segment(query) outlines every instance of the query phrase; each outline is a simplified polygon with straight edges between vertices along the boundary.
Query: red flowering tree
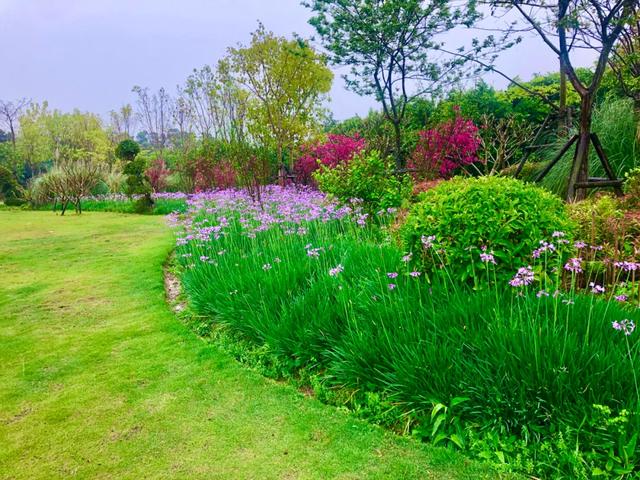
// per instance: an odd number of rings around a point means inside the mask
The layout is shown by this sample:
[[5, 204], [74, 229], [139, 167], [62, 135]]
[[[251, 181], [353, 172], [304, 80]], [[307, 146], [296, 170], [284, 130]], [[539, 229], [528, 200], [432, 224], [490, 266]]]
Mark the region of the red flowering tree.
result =
[[459, 168], [472, 164], [478, 161], [477, 153], [481, 144], [479, 129], [471, 120], [465, 119], [459, 114], [459, 108], [455, 108], [456, 115], [454, 119], [440, 124], [434, 128], [419, 132], [419, 137], [416, 148], [409, 162], [409, 167], [415, 171], [417, 177], [421, 179], [432, 179], [438, 176], [448, 178]]
[[213, 188], [228, 188], [236, 186], [238, 183], [237, 173], [232, 163], [227, 160], [221, 160], [214, 162], [204, 157], [200, 157], [194, 162], [192, 175], [194, 190], [198, 192], [209, 190]]
[[363, 151], [366, 147], [366, 140], [357, 135], [351, 136], [333, 134], [329, 134], [326, 141], [303, 147], [303, 153], [294, 164], [294, 172], [298, 181], [302, 183], [309, 184], [313, 183], [312, 177], [312, 173], [318, 169], [320, 164], [333, 168], [339, 164], [348, 162], [357, 154]]
[[158, 192], [164, 190], [167, 184], [167, 178], [170, 174], [169, 168], [167, 169], [165, 162], [162, 158], [157, 158], [145, 172], [145, 173], [148, 178], [152, 188], [154, 192]]

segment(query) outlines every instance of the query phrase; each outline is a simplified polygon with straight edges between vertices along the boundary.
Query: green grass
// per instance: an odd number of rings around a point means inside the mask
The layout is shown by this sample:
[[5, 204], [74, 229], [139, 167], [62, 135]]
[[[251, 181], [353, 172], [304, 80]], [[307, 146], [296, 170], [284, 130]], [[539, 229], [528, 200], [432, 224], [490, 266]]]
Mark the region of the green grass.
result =
[[172, 245], [171, 234], [159, 217], [93, 213], [60, 217], [48, 212], [0, 211], [0, 413], [0, 478], [186, 478], [229, 479], [384, 478], [397, 479], [420, 478], [455, 479], [500, 478], [497, 474], [451, 451], [400, 438], [299, 393], [294, 388], [268, 380], [241, 366], [213, 345], [203, 342], [175, 318], [163, 301], [162, 265]]
[[[104, 212], [127, 213], [135, 213], [135, 203], [130, 200], [103, 200], [91, 199], [82, 201], [82, 208], [83, 212]], [[154, 215], [166, 215], [175, 211], [184, 212], [186, 209], [186, 201], [177, 199], [157, 199], [153, 209], [150, 213]], [[47, 210], [51, 211], [53, 208], [53, 204], [48, 204], [37, 207], [37, 210]], [[69, 209], [72, 214], [73, 206], [70, 204]], [[59, 212], [60, 207], [56, 208]]]

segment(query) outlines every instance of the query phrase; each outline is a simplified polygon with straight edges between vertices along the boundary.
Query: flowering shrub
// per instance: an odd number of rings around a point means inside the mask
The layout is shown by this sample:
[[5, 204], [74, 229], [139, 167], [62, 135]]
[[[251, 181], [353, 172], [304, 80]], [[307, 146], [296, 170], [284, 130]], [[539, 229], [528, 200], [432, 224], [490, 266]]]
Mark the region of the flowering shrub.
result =
[[149, 168], [147, 169], [145, 173], [149, 181], [154, 192], [162, 191], [166, 188], [167, 184], [167, 178], [171, 172], [167, 169], [165, 161], [161, 158], [156, 158], [153, 162]]
[[465, 119], [459, 115], [459, 110], [456, 110], [456, 117], [452, 120], [443, 123], [432, 129], [419, 132], [419, 138], [414, 152], [409, 162], [409, 167], [415, 170], [417, 178], [433, 178], [438, 175], [445, 178], [449, 177], [460, 168], [478, 162], [477, 152], [481, 144], [478, 127], [470, 120]]
[[366, 147], [366, 141], [356, 134], [352, 136], [333, 134], [329, 134], [326, 141], [305, 147], [302, 156], [294, 163], [294, 172], [298, 181], [305, 184], [309, 184], [313, 182], [312, 174], [322, 165], [331, 168], [343, 163], [347, 163], [357, 154], [361, 153]]
[[507, 275], [531, 260], [532, 251], [538, 249], [538, 256], [553, 247], [538, 244], [541, 239], [550, 239], [554, 231], [571, 232], [571, 225], [567, 218], [563, 202], [557, 197], [540, 188], [513, 179], [500, 177], [481, 177], [477, 178], [456, 178], [441, 183], [434, 188], [422, 194], [421, 201], [413, 207], [401, 232], [407, 250], [422, 250], [421, 239], [432, 235], [438, 238], [441, 245], [446, 251], [446, 259], [424, 257], [425, 264], [434, 265], [444, 260], [457, 279], [467, 280], [473, 277], [475, 271], [484, 271], [484, 265], [477, 253], [483, 246], [494, 253], [497, 275]]
[[357, 154], [349, 163], [339, 163], [334, 168], [322, 165], [314, 175], [320, 189], [325, 192], [344, 202], [354, 199], [358, 199], [362, 201], [366, 210], [370, 212], [392, 207], [398, 207], [411, 191], [410, 181], [407, 177], [401, 178], [393, 174], [394, 167], [391, 160], [382, 158], [378, 152], [372, 151], [367, 153]]

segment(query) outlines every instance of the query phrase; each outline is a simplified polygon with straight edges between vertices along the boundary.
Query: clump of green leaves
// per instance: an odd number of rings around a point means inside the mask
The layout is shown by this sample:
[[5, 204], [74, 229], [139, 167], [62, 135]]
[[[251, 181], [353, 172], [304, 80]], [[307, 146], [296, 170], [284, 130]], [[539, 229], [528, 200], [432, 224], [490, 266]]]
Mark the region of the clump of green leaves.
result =
[[16, 206], [25, 203], [23, 190], [18, 183], [15, 177], [9, 169], [0, 165], [0, 200], [3, 200], [6, 205], [11, 206]]
[[[496, 271], [498, 275], [510, 276], [520, 267], [531, 261], [532, 252], [538, 247], [541, 240], [549, 240], [554, 231], [570, 232], [571, 228], [562, 200], [543, 189], [511, 178], [497, 177], [457, 178], [442, 183], [422, 195], [421, 201], [413, 207], [401, 231], [406, 250], [422, 251], [421, 238], [435, 236], [436, 243], [446, 250], [446, 263], [450, 271], [460, 280], [467, 280], [474, 277], [474, 272], [485, 270], [479, 254], [482, 247], [492, 252], [496, 261]], [[433, 259], [430, 255], [425, 261], [428, 266], [433, 264]]]
[[322, 165], [313, 175], [320, 189], [344, 202], [354, 199], [362, 200], [366, 209], [372, 213], [381, 209], [400, 206], [402, 202], [411, 192], [411, 182], [408, 176], [399, 176], [394, 173], [393, 163], [389, 158], [384, 158], [376, 151], [355, 155], [351, 161], [338, 164], [334, 167]]
[[126, 176], [125, 191], [129, 196], [140, 196], [136, 203], [135, 211], [138, 213], [144, 213], [150, 211], [153, 207], [154, 203], [151, 196], [152, 190], [151, 184], [146, 173], [146, 163], [144, 158], [138, 155], [140, 151], [139, 145], [134, 141], [130, 139], [126, 139], [118, 144], [115, 152], [117, 157], [125, 162], [123, 172]]
[[627, 202], [629, 206], [636, 207], [640, 207], [640, 167], [636, 167], [625, 174], [625, 192], [628, 196]]

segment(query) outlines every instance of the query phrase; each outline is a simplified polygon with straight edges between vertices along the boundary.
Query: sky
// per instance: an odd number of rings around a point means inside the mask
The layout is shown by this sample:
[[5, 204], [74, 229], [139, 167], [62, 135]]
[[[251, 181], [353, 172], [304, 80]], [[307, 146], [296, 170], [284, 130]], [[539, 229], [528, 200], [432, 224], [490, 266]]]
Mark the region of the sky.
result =
[[[193, 69], [208, 64], [213, 65], [224, 56], [227, 47], [248, 42], [259, 21], [276, 34], [290, 36], [293, 31], [307, 38], [313, 35], [313, 29], [307, 22], [311, 13], [297, 0], [0, 0], [0, 43], [2, 50], [0, 73], [0, 99], [9, 100], [26, 97], [36, 101], [47, 100], [51, 108], [69, 111], [76, 108], [105, 116], [111, 110], [136, 100], [131, 90], [134, 85], [147, 86], [154, 90], [163, 86], [172, 93], [178, 84], [182, 84]], [[501, 55], [495, 65], [510, 75], [528, 79], [535, 73], [557, 70], [557, 59], [551, 51], [535, 37], [528, 37], [519, 45]], [[364, 115], [376, 104], [374, 99], [359, 96], [346, 90], [340, 75], [345, 71], [334, 67], [336, 73], [329, 106], [335, 119], [343, 119], [357, 114]], [[492, 73], [484, 79], [499, 88], [506, 86], [506, 81]], [[593, 61], [589, 55], [583, 55], [577, 65], [588, 65]], [[461, 37], [450, 38], [451, 45], [457, 46]]]

